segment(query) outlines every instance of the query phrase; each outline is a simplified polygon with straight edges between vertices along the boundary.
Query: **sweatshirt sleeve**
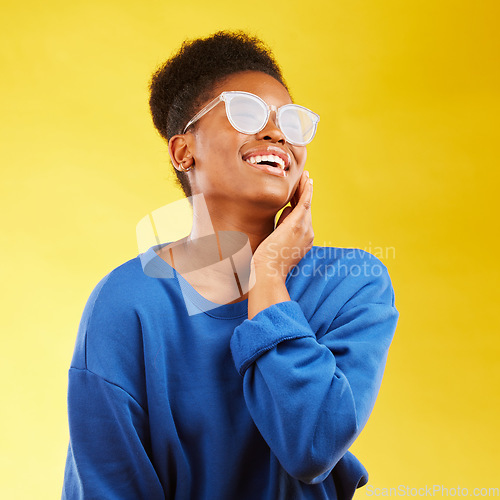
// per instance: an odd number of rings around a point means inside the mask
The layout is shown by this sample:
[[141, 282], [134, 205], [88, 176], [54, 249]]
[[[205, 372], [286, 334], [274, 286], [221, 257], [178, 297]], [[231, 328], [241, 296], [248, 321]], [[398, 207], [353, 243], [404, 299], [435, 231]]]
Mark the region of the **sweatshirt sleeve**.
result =
[[112, 273], [106, 277], [96, 286], [87, 303], [81, 320], [68, 379], [68, 416], [70, 437], [64, 477], [62, 500], [104, 499], [115, 500], [157, 500], [165, 498], [163, 488], [152, 462], [149, 420], [144, 392], [144, 367], [141, 361], [142, 345], [140, 321], [130, 301], [132, 295], [129, 284]]
[[[309, 322], [300, 304], [293, 300], [277, 303], [261, 311], [250, 320], [246, 320], [235, 329], [231, 341], [231, 349], [236, 366], [243, 378], [244, 393], [247, 406], [257, 427], [284, 469], [292, 476], [308, 484], [318, 483], [324, 480], [347, 451], [366, 423], [371, 412], [380, 387], [388, 351], [396, 326], [399, 314], [394, 305], [394, 293], [386, 267], [378, 261], [378, 268], [384, 270], [378, 275], [373, 274], [366, 278], [348, 276], [334, 288], [310, 316]], [[325, 332], [314, 331], [310, 324], [318, 324], [314, 317], [314, 312], [331, 315]]]
[[164, 492], [147, 452], [150, 447], [147, 420], [144, 409], [126, 391], [85, 369], [71, 368], [69, 372], [68, 407], [70, 438], [65, 471], [62, 500], [97, 499], [105, 498], [111, 500], [143, 499], [154, 500], [164, 499]]

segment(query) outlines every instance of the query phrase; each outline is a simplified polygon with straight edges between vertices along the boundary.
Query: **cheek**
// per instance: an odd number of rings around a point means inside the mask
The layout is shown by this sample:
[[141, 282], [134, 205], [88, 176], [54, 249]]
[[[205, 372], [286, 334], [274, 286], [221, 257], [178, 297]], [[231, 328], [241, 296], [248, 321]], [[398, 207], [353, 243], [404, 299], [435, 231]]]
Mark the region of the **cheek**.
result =
[[307, 150], [305, 146], [300, 148], [296, 148], [293, 152], [294, 157], [298, 167], [297, 171], [298, 177], [300, 177], [304, 169], [306, 163], [307, 155]]
[[225, 126], [211, 129], [211, 133], [206, 133], [200, 143], [202, 147], [197, 149], [199, 154], [205, 161], [220, 163], [222, 162], [227, 163], [228, 159], [233, 158], [240, 148], [242, 143], [241, 134], [235, 130], [229, 125], [229, 127]]
[[299, 160], [299, 165], [302, 167], [304, 167], [307, 157], [307, 150], [305, 146], [302, 148], [302, 152], [301, 150]]

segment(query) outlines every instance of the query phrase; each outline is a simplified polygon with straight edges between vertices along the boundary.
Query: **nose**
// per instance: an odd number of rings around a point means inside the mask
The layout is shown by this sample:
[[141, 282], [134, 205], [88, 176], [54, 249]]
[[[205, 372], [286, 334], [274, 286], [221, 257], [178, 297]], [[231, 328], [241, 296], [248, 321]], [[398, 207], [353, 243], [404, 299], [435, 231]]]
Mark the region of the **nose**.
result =
[[284, 134], [278, 126], [276, 122], [276, 111], [271, 111], [269, 118], [265, 126], [261, 131], [257, 133], [257, 138], [264, 140], [270, 140], [273, 142], [277, 142], [284, 145], [286, 141]]

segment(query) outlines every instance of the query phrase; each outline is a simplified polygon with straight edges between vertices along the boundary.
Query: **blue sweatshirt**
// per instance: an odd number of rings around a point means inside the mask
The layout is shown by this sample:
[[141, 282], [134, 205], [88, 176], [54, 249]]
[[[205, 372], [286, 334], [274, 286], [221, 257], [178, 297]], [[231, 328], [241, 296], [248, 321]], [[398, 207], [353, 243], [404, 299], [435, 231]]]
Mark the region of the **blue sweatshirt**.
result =
[[[112, 271], [96, 286], [85, 307], [69, 372], [68, 407], [70, 436], [62, 499], [233, 500], [348, 499], [369, 479], [365, 468], [348, 450], [367, 422], [379, 390], [389, 347], [398, 321], [393, 288], [386, 268], [380, 260], [364, 250], [314, 246], [285, 279], [291, 300], [269, 306], [248, 320], [248, 300], [216, 307], [195, 291], [185, 279], [156, 254], [156, 246]], [[198, 314], [189, 314], [187, 305], [200, 309]]]

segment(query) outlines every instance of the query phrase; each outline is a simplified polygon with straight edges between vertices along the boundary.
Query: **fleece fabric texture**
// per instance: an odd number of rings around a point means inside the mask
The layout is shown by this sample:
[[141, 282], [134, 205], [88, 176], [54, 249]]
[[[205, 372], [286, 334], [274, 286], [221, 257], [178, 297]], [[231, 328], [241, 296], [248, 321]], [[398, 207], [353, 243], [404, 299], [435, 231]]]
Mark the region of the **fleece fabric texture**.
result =
[[[219, 306], [206, 300], [155, 253], [156, 246], [112, 271], [95, 287], [84, 310], [69, 371], [68, 406], [70, 437], [62, 495], [62, 499], [232, 500], [351, 499], [356, 489], [368, 481], [367, 471], [349, 449], [367, 422], [379, 390], [388, 352], [398, 319], [393, 288], [386, 267], [379, 259], [364, 250], [314, 246], [287, 276], [286, 284], [291, 300], [273, 304], [248, 320], [248, 300]], [[187, 313], [197, 307], [198, 314]]]

